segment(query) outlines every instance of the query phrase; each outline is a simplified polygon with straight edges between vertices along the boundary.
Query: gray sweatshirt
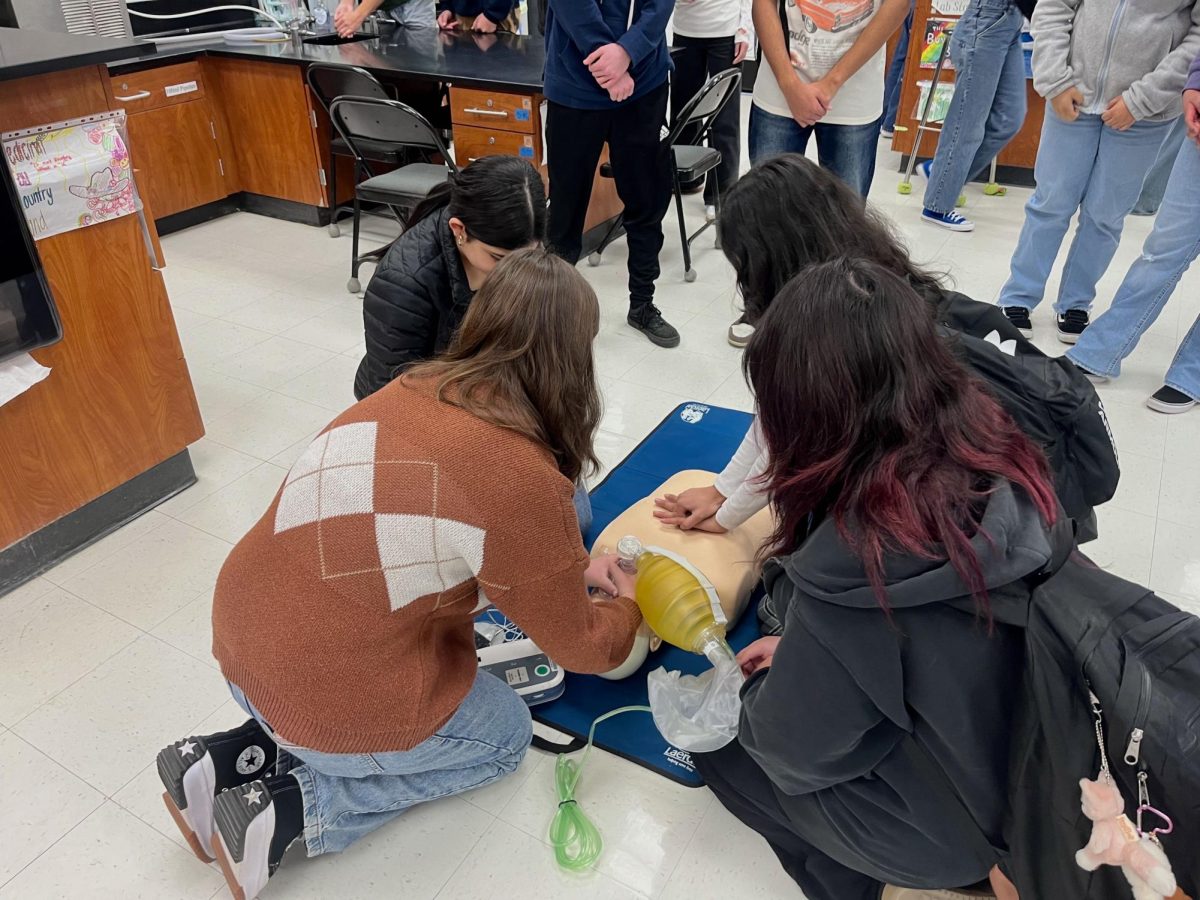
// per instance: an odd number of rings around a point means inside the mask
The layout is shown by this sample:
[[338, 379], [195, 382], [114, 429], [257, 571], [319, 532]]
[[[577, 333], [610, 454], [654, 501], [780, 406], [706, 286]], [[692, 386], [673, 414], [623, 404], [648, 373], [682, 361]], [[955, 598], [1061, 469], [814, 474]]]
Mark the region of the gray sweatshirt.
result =
[[1200, 51], [1200, 5], [1193, 0], [1039, 0], [1032, 19], [1034, 88], [1048, 100], [1075, 85], [1085, 97], [1084, 113], [1100, 114], [1115, 97], [1122, 96], [1131, 114], [1138, 120], [1157, 122], [1172, 120], [1181, 114], [1181, 94], [1190, 64]]

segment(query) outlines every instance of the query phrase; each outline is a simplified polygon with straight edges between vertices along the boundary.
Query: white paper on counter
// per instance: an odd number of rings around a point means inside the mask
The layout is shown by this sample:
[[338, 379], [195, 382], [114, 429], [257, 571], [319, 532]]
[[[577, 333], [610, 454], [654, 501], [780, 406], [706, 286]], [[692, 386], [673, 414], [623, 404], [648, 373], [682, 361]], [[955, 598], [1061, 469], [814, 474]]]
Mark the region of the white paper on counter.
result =
[[50, 368], [40, 365], [29, 353], [25, 353], [0, 363], [0, 407], [5, 404], [47, 377], [50, 373]]

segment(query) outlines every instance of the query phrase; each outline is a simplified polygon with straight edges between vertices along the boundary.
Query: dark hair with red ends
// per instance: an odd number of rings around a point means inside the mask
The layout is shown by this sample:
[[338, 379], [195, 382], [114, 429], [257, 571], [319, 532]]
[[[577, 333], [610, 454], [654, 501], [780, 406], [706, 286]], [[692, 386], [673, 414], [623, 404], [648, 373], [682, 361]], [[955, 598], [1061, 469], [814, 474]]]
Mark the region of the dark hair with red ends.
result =
[[765, 311], [783, 285], [806, 267], [841, 257], [870, 259], [909, 281], [933, 308], [943, 299], [939, 277], [915, 265], [887, 219], [869, 207], [861, 196], [831, 171], [799, 154], [789, 153], [768, 159], [752, 167], [723, 196], [717, 226], [724, 254], [734, 268], [747, 320], [753, 324]]
[[1057, 507], [1045, 458], [973, 375], [956, 358], [930, 317], [915, 313], [922, 308], [907, 281], [875, 262], [843, 258], [808, 268], [785, 285], [759, 322], [742, 364], [757, 397], [758, 417], [771, 459], [764, 480], [777, 514], [777, 527], [764, 552], [781, 555], [794, 551], [807, 534], [810, 513], [832, 516], [841, 536], [860, 559], [881, 606], [887, 611], [885, 556], [897, 552], [925, 559], [948, 559], [974, 597], [979, 613], [991, 622], [982, 569], [971, 545], [988, 494], [1002, 478], [1025, 490], [1048, 525], [1054, 521]]

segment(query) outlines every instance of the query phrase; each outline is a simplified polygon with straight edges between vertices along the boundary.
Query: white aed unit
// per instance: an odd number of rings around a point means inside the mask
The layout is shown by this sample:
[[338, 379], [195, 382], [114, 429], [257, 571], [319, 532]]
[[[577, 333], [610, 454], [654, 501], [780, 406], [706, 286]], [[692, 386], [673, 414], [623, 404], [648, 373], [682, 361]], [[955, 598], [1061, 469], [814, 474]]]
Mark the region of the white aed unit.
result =
[[480, 612], [475, 621], [475, 639], [479, 667], [507, 683], [528, 705], [533, 706], [556, 699], [565, 691], [564, 673], [521, 629], [493, 605]]

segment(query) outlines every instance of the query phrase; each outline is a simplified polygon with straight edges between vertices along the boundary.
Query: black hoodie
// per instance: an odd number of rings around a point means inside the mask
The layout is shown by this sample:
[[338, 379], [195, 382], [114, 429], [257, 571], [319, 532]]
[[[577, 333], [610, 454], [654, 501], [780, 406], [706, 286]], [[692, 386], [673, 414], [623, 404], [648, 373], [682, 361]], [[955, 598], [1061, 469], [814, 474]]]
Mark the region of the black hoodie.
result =
[[[996, 625], [990, 636], [956, 570], [946, 561], [892, 555], [884, 561], [891, 619], [881, 610], [861, 564], [828, 519], [819, 524], [797, 552], [767, 564], [765, 583], [783, 622], [783, 633], [771, 666], [752, 677], [744, 687], [739, 742], [771, 779], [782, 807], [804, 835], [829, 856], [882, 882], [917, 883], [935, 869], [953, 884], [971, 884], [1001, 858], [1010, 725], [1022, 675], [1023, 631], [1029, 592], [1023, 581], [1051, 559], [1052, 543], [1072, 540], [1068, 519], [1048, 530], [1027, 495], [1003, 481], [990, 496], [973, 546], [979, 557]], [[929, 859], [930, 845], [940, 848], [936, 860]]]

